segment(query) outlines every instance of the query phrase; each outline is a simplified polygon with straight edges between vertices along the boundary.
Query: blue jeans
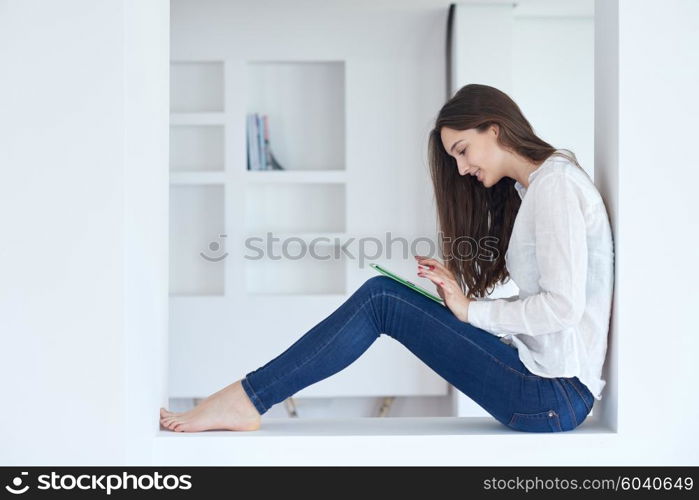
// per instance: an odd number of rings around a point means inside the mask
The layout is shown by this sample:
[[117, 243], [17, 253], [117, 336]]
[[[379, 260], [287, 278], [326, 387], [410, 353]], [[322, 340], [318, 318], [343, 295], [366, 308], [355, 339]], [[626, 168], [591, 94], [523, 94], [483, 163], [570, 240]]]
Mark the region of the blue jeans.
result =
[[368, 279], [332, 313], [313, 327], [282, 353], [262, 366], [246, 374], [242, 379], [242, 386], [260, 414], [304, 388], [336, 373], [351, 364], [383, 333], [400, 342], [439, 375], [475, 402], [502, 424], [514, 430], [533, 432], [556, 432], [572, 430], [582, 423], [592, 409], [595, 397], [577, 378], [546, 378], [531, 373], [519, 359], [516, 347], [504, 343], [500, 338], [470, 324], [461, 321], [446, 307], [381, 274]]

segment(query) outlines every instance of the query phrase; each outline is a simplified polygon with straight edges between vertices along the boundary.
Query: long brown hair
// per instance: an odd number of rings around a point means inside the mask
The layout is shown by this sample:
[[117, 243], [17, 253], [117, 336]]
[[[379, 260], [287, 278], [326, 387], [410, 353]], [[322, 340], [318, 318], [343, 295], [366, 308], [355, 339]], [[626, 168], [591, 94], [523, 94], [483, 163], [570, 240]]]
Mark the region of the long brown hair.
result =
[[[493, 87], [480, 84], [470, 84], [461, 88], [441, 107], [434, 127], [429, 134], [428, 149], [430, 172], [434, 187], [440, 232], [439, 246], [445, 265], [454, 275], [467, 298], [481, 298], [489, 295], [498, 283], [507, 283], [509, 273], [505, 265], [505, 257], [515, 219], [522, 201], [514, 185], [515, 179], [505, 177], [487, 189], [471, 175], [459, 175], [455, 159], [445, 151], [439, 131], [445, 126], [455, 130], [475, 129], [481, 134], [494, 124], [499, 126], [498, 143], [503, 149], [514, 152], [540, 165], [554, 153], [567, 157], [579, 167], [574, 154], [569, 157], [538, 137], [516, 103], [505, 93]], [[464, 244], [475, 246], [476, 255], [465, 259]]]

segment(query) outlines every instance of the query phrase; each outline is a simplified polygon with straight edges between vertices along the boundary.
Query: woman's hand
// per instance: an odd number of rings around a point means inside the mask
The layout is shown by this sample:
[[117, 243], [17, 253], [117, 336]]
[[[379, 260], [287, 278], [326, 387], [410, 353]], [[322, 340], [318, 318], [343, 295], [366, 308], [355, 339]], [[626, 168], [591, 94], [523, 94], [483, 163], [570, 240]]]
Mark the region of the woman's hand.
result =
[[471, 300], [466, 297], [459, 286], [452, 272], [437, 260], [418, 255], [414, 257], [418, 262], [418, 276], [425, 277], [431, 280], [436, 285], [438, 293], [448, 307], [454, 314], [459, 319], [464, 322], [468, 322], [468, 307]]

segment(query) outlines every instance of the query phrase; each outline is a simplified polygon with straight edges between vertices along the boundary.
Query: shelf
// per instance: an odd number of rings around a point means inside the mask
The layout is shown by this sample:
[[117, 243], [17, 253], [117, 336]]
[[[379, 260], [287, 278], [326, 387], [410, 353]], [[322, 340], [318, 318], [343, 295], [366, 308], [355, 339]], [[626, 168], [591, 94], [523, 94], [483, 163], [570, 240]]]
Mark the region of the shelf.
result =
[[225, 176], [224, 172], [170, 172], [170, 181], [171, 185], [200, 185], [223, 184], [225, 180]]
[[220, 112], [224, 111], [224, 73], [223, 62], [190, 62], [181, 61], [171, 62], [170, 71], [170, 111], [176, 113], [201, 113]]
[[299, 183], [293, 184], [260, 184], [250, 184], [245, 191], [245, 232], [252, 232], [345, 232], [346, 195], [344, 184]]
[[[565, 438], [566, 445], [577, 451], [618, 446], [619, 436], [614, 429], [595, 419], [587, 420], [573, 432], [559, 433], [532, 433], [513, 431], [491, 417], [388, 417], [300, 418], [263, 417], [261, 428], [252, 432], [237, 432], [213, 430], [202, 433], [174, 432], [160, 427], [154, 438], [154, 463], [171, 466], [206, 466], [212, 464], [221, 464], [231, 466], [289, 466], [318, 463], [318, 457], [322, 457], [324, 464], [336, 466], [393, 466], [397, 464], [420, 466], [425, 464], [425, 457], [439, 457], [439, 464], [445, 466], [510, 465], [520, 458], [512, 456], [513, 450], [527, 458], [529, 464], [560, 466], [561, 455], [550, 451], [560, 446], [561, 438]], [[463, 449], [478, 450], [478, 453], [464, 453]], [[279, 450], [292, 450], [284, 454]]]
[[346, 175], [345, 171], [330, 170], [286, 171], [271, 170], [267, 171], [254, 171], [246, 170], [245, 175], [246, 181], [250, 183], [346, 183]]
[[170, 113], [170, 125], [224, 125], [226, 121], [226, 114], [222, 112], [212, 112], [208, 113]]
[[[327, 240], [319, 241], [316, 244], [325, 245], [334, 245], [336, 239], [342, 242], [348, 238], [348, 233], [342, 232], [285, 232], [277, 231], [275, 232], [269, 231], [274, 238], [280, 240], [272, 242], [275, 245], [279, 245], [280, 241], [291, 238], [301, 239], [305, 242], [309, 242], [317, 238], [327, 238]], [[265, 239], [265, 244], [268, 237], [268, 232], [263, 231], [251, 232], [245, 233], [244, 238], [251, 238], [255, 237]]]
[[170, 292], [168, 296], [171, 299], [175, 298], [180, 299], [204, 299], [209, 300], [219, 298], [224, 298], [225, 296], [223, 292], [217, 293], [210, 293], [206, 292], [200, 293], [174, 293]]
[[270, 149], [285, 170], [307, 171], [326, 170], [344, 171], [346, 151], [345, 138], [345, 61], [281, 61], [248, 61], [247, 68], [246, 112], [268, 116]]
[[[293, 331], [303, 331], [309, 318], [324, 317], [347, 299], [347, 265], [350, 258], [340, 248], [346, 241], [347, 187], [346, 155], [345, 68], [344, 61], [294, 62], [233, 60], [224, 62], [172, 62], [170, 126], [170, 330], [173, 356], [179, 375], [171, 375], [172, 391], [177, 394], [201, 393], [203, 385], [220, 375], [226, 364], [241, 367], [253, 359], [265, 359], [270, 345], [293, 342]], [[285, 170], [247, 171], [246, 112], [268, 115], [271, 151]], [[219, 255], [225, 254], [225, 246], [236, 256], [211, 263], [199, 255], [215, 240], [222, 240]], [[264, 341], [243, 342], [236, 334], [252, 329], [269, 337]], [[217, 354], [226, 352], [225, 361], [196, 343], [202, 339], [202, 330], [206, 330], [207, 345], [217, 345]], [[210, 371], [202, 374], [197, 367], [212, 364], [212, 360], [222, 362]], [[268, 246], [268, 231], [277, 241]]]
[[206, 125], [196, 126], [170, 125], [170, 171], [224, 171], [224, 127], [219, 125]]

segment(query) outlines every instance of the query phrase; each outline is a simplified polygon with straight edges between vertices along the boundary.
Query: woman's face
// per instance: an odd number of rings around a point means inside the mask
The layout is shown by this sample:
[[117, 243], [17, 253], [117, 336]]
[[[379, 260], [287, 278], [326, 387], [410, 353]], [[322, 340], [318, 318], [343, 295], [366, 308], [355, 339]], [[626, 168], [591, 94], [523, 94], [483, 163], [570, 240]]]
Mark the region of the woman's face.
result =
[[501, 180], [505, 176], [504, 167], [506, 153], [497, 142], [497, 135], [500, 127], [494, 123], [486, 132], [480, 133], [475, 129], [461, 130], [456, 130], [446, 127], [442, 127], [440, 134], [443, 145], [448, 154], [455, 158], [460, 176], [469, 174], [476, 177], [486, 187], [491, 187]]

